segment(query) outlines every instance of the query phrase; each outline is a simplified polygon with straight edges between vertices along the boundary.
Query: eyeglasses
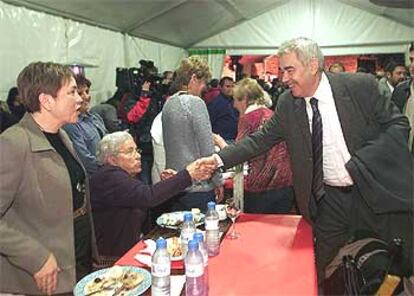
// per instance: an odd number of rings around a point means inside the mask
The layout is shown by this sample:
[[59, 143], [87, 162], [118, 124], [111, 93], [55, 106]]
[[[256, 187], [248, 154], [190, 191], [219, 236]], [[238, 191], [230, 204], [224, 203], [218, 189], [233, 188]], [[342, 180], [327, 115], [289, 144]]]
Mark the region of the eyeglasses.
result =
[[129, 149], [126, 151], [118, 151], [118, 153], [128, 155], [134, 155], [135, 153], [140, 154], [141, 154], [142, 150], [136, 147], [134, 148]]

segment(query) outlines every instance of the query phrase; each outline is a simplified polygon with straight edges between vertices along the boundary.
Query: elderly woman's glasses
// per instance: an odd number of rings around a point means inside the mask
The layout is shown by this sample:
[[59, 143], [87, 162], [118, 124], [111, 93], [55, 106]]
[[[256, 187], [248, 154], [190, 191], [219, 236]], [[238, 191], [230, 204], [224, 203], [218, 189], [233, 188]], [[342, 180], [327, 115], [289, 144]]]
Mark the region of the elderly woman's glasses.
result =
[[127, 155], [131, 155], [129, 156], [136, 154], [134, 153], [141, 154], [142, 150], [138, 148], [132, 148], [130, 149], [129, 149], [125, 151], [118, 151], [118, 153]]

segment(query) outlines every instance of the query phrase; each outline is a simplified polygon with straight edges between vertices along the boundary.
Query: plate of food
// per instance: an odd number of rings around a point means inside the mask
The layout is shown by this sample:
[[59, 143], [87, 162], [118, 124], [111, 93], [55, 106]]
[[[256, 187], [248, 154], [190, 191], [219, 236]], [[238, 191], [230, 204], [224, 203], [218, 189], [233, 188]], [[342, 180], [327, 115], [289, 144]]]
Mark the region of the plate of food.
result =
[[181, 245], [181, 241], [179, 237], [173, 237], [166, 239], [167, 243], [167, 250], [170, 255], [171, 261], [176, 261], [183, 260], [183, 254]]
[[75, 287], [74, 292], [74, 296], [110, 296], [114, 295], [125, 296], [142, 295], [151, 285], [151, 274], [146, 270], [138, 267], [130, 266], [112, 266], [114, 267], [98, 270], [86, 276], [79, 281]]
[[[172, 212], [163, 214], [157, 218], [156, 222], [159, 226], [172, 229], [176, 229], [180, 228], [180, 227], [183, 222], [185, 213], [188, 213], [188, 211], [179, 211], [175, 212]], [[205, 223], [204, 222], [205, 215], [197, 208], [193, 209], [191, 209], [191, 213], [193, 214], [193, 219], [196, 226], [199, 226]]]

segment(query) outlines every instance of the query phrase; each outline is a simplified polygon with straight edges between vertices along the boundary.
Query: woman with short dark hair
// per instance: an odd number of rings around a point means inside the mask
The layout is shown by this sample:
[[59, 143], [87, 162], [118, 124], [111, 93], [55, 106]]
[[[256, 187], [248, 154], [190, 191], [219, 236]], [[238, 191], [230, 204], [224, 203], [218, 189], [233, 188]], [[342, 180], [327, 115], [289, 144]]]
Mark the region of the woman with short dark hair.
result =
[[68, 67], [54, 63], [35, 62], [26, 66], [20, 74], [17, 81], [19, 94], [25, 105], [27, 112], [19, 123], [13, 126], [0, 135], [1, 156], [0, 177], [0, 235], [1, 239], [0, 250], [0, 293], [11, 293], [37, 295], [41, 294], [70, 293], [78, 279], [91, 271], [93, 256], [97, 257], [95, 241], [90, 210], [88, 183], [85, 170], [76, 155], [68, 136], [61, 128], [64, 124], [77, 122], [81, 101], [73, 74]]

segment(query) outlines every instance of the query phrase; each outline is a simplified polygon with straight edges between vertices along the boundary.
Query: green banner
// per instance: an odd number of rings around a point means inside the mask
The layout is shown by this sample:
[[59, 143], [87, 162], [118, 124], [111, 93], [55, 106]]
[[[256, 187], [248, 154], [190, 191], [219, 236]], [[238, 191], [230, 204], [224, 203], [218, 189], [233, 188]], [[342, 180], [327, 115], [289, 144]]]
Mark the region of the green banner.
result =
[[226, 50], [224, 49], [189, 49], [188, 52], [189, 56], [196, 55], [201, 55], [199, 56], [206, 55], [222, 54], [226, 54]]

